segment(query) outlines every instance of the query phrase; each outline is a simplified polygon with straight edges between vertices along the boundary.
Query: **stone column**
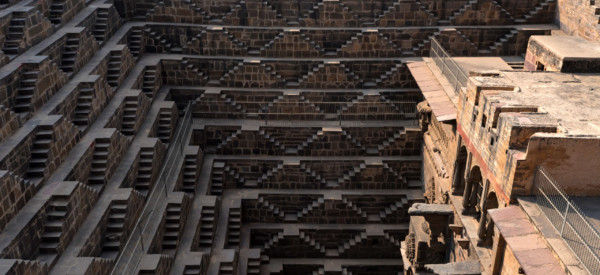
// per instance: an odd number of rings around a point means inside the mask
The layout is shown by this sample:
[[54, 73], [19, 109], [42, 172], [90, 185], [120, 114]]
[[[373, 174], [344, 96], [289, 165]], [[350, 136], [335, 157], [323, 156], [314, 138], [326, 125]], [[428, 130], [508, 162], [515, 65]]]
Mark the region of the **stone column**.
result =
[[466, 178], [465, 181], [465, 186], [463, 196], [462, 207], [463, 205], [463, 214], [465, 213], [467, 208], [469, 207], [469, 203], [471, 194], [472, 187], [470, 181], [469, 183], [468, 178]]
[[479, 225], [478, 229], [477, 234], [480, 240], [479, 239], [478, 246], [482, 242], [486, 235], [486, 221], [488, 217], [487, 212], [487, 207], [483, 209], [482, 210], [481, 216], [480, 218]]
[[471, 154], [468, 154], [466, 167], [465, 168], [465, 174], [464, 181], [465, 179], [465, 184], [462, 203], [463, 209], [462, 214], [466, 214], [465, 213], [469, 205], [469, 199], [471, 195], [471, 191], [472, 187], [471, 188], [469, 180], [470, 172], [470, 168], [471, 164], [472, 156]]
[[459, 157], [462, 140], [462, 136], [458, 135], [457, 147], [456, 154], [456, 159], [454, 163], [454, 168], [451, 192], [453, 193], [451, 194], [456, 194], [458, 186], [460, 185], [460, 180], [461, 180], [459, 176], [460, 172], [460, 166], [458, 157]]
[[489, 216], [486, 209], [479, 224], [478, 233], [477, 232], [478, 236], [479, 239], [477, 243], [478, 246], [485, 246], [489, 245], [489, 238], [493, 235], [493, 231], [494, 225], [493, 220], [489, 219], [489, 220], [486, 225], [486, 221], [487, 221]]
[[496, 275], [500, 274], [502, 265], [502, 260], [504, 255], [504, 251], [506, 247], [506, 243], [504, 239], [501, 234], [498, 234], [495, 238], [494, 243], [493, 241], [492, 256], [491, 273], [492, 275]]

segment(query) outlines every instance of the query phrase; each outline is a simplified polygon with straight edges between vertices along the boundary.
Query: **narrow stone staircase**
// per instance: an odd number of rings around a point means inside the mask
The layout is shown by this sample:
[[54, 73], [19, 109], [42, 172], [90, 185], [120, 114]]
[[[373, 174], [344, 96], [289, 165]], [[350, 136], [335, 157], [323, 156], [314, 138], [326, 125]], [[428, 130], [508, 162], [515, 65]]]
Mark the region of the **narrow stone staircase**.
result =
[[169, 144], [171, 136], [171, 130], [172, 112], [169, 110], [160, 110], [158, 120], [159, 118], [158, 124], [157, 135], [160, 140], [165, 144]]
[[197, 155], [187, 154], [184, 159], [183, 175], [182, 190], [183, 191], [192, 195], [195, 193], [196, 185], [196, 178], [198, 166]]
[[216, 146], [216, 150], [220, 150], [227, 146], [233, 141], [238, 139], [238, 136], [242, 134], [242, 129], [238, 130], [229, 136]]
[[53, 142], [53, 129], [51, 125], [40, 125], [38, 131], [35, 136], [32, 146], [31, 153], [31, 157], [29, 160], [29, 165], [27, 170], [25, 174], [25, 178], [31, 182], [36, 184], [44, 178], [49, 156], [49, 151], [51, 146]]
[[101, 45], [107, 40], [106, 37], [108, 30], [109, 10], [106, 8], [98, 8], [97, 13], [96, 22], [93, 29], [93, 35], [97, 42]]
[[319, 197], [318, 199], [312, 202], [301, 210], [297, 212], [297, 219], [301, 219], [302, 217], [307, 215], [315, 209], [319, 208], [323, 206], [324, 206], [325, 201], [323, 197]]
[[119, 80], [121, 69], [121, 65], [122, 55], [121, 51], [112, 51], [111, 50], [108, 64], [107, 75], [106, 74], [108, 84], [114, 89], [118, 87], [120, 85]]
[[203, 206], [201, 212], [201, 225], [199, 243], [199, 247], [212, 247], [214, 235], [214, 225], [216, 217], [215, 214], [215, 206]]
[[15, 55], [19, 54], [22, 48], [21, 44], [24, 38], [24, 34], [26, 26], [27, 18], [27, 14], [22, 12], [13, 12], [12, 17], [9, 24], [2, 50], [5, 54], [10, 55]]
[[138, 107], [138, 97], [127, 97], [124, 102], [123, 113], [122, 111], [121, 130], [122, 134], [128, 137], [131, 137], [135, 135], [136, 116]]
[[344, 241], [343, 245], [338, 246], [338, 252], [340, 255], [346, 252], [346, 251], [367, 240], [367, 236], [366, 232], [360, 232], [360, 233], [356, 235], [351, 239]]
[[[261, 252], [264, 253], [269, 253], [273, 245], [278, 244], [280, 240], [284, 238], [284, 236], [283, 232], [279, 232], [274, 235], [270, 237], [268, 241], [264, 243], [262, 249], [261, 247]], [[302, 235], [304, 233], [300, 233], [302, 237]]]
[[137, 26], [132, 28], [128, 36], [128, 46], [133, 56], [137, 59], [140, 55], [142, 45], [142, 41], [143, 29], [142, 27]]
[[278, 165], [269, 170], [258, 178], [257, 181], [257, 187], [260, 187], [262, 183], [266, 181], [271, 177], [276, 174], [280, 172], [279, 171], [283, 170], [284, 166], [282, 163], [279, 163]]
[[271, 213], [272, 213], [274, 217], [284, 218], [285, 216], [285, 212], [280, 210], [280, 208], [273, 204], [262, 196], [258, 198], [257, 208], [258, 207], [263, 208], [267, 210]]
[[66, 6], [65, 4], [66, 0], [55, 0], [51, 2], [51, 3], [49, 11], [49, 15], [48, 18], [53, 25], [60, 25], [62, 22], [62, 17], [66, 10]]
[[64, 227], [68, 212], [69, 204], [68, 197], [55, 196], [46, 208], [46, 217], [44, 222], [43, 233], [42, 233], [36, 260], [48, 263], [49, 264], [53, 263], [59, 252], [59, 247], [63, 232]]
[[299, 235], [300, 239], [306, 244], [310, 246], [321, 253], [326, 253], [326, 249], [327, 250], [325, 246], [320, 244], [319, 242], [314, 239], [309, 236], [311, 235], [304, 233], [306, 232], [300, 232]]
[[210, 191], [212, 195], [222, 195], [223, 189], [224, 171], [225, 163], [221, 162], [214, 162], [213, 165], [211, 176], [211, 189]]
[[154, 151], [152, 147], [142, 147], [140, 151], [140, 155], [139, 157], [137, 174], [134, 189], [144, 195], [145, 198], [152, 187], [151, 184], [152, 184], [151, 180], [153, 167], [153, 161]]
[[32, 100], [36, 90], [37, 90], [36, 86], [38, 78], [40, 72], [35, 70], [27, 70], [22, 73], [20, 82], [19, 87], [16, 92], [14, 109], [15, 113], [24, 115], [33, 111]]
[[100, 255], [103, 258], [114, 259], [118, 256], [121, 244], [122, 237], [124, 228], [124, 224], [127, 211], [127, 205], [126, 201], [113, 201], [109, 209], [108, 219], [105, 232], [103, 237], [102, 248]]
[[80, 39], [79, 34], [75, 33], [67, 33], [67, 40], [66, 40], [62, 55], [60, 69], [64, 72], [68, 74], [73, 73], [74, 69], [77, 59], [77, 51], [78, 53]]
[[96, 189], [100, 189], [105, 183], [106, 179], [106, 173], [107, 163], [109, 155], [110, 143], [111, 142], [109, 138], [97, 138], [95, 144], [89, 176], [88, 180], [88, 184]]
[[165, 223], [165, 227], [163, 236], [162, 247], [162, 253], [174, 254], [177, 247], [180, 235], [180, 225], [182, 208], [182, 204], [178, 203], [171, 203], [167, 205]]
[[241, 219], [241, 209], [239, 208], [230, 208], [228, 220], [228, 231], [227, 244], [230, 246], [238, 246], [240, 241]]
[[403, 197], [400, 201], [397, 201], [384, 208], [385, 209], [381, 211], [379, 215], [380, 219], [383, 220], [394, 213], [400, 209], [405, 209], [405, 206], [408, 205], [408, 199]]
[[151, 66], [146, 66], [144, 72], [142, 81], [143, 81], [142, 85], [142, 89], [143, 93], [151, 99], [154, 97], [155, 87], [156, 78], [157, 66], [153, 65]]
[[260, 271], [261, 259], [259, 256], [258, 258], [249, 256], [248, 258], [247, 265], [247, 270], [246, 274], [249, 275], [260, 275]]
[[353, 202], [353, 201], [347, 198], [343, 198], [342, 201], [343, 205], [344, 203], [346, 207], [352, 210], [359, 216], [363, 218], [367, 218], [368, 217], [368, 213], [365, 211], [364, 211], [354, 203]]
[[90, 121], [90, 114], [93, 100], [95, 91], [93, 87], [82, 87], [80, 84], [78, 97], [77, 101], [77, 105], [74, 112], [73, 123], [80, 128], [81, 132], [89, 125]]

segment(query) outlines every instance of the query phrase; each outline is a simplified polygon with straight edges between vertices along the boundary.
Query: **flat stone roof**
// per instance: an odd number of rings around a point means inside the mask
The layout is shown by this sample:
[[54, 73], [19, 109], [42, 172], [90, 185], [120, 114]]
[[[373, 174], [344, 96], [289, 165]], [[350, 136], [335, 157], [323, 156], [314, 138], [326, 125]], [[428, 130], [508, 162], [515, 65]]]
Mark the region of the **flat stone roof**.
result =
[[476, 71], [499, 70], [512, 70], [512, 67], [509, 66], [504, 58], [500, 57], [453, 57], [454, 60], [461, 69], [468, 75], [470, 71]]
[[447, 263], [445, 264], [432, 264], [424, 265], [428, 272], [433, 272], [434, 274], [455, 275], [477, 275], [481, 274], [481, 267], [479, 261], [475, 260], [467, 260], [467, 261]]
[[444, 90], [439, 81], [424, 62], [410, 62], [407, 66], [422, 92], [438, 121], [442, 122], [456, 119], [456, 110], [454, 105]]
[[[547, 112], [551, 118], [543, 123], [550, 123], [559, 125], [566, 134], [575, 135], [600, 135], [600, 74], [577, 74], [554, 72], [501, 71], [499, 77], [472, 77], [486, 86], [495, 87], [507, 87], [514, 86], [519, 88], [515, 91], [501, 91], [496, 96], [503, 105], [524, 105], [541, 107], [539, 112]], [[537, 121], [531, 124], [543, 122]]]
[[533, 36], [529, 39], [534, 40], [554, 54], [563, 59], [600, 59], [600, 42], [591, 42], [575, 36]]
[[544, 241], [537, 232], [534, 226], [523, 211], [517, 206], [510, 206], [505, 208], [489, 210], [489, 214], [501, 234], [512, 251], [515, 257], [525, 272], [525, 274], [537, 274], [541, 275], [550, 274], [557, 275], [566, 273]]
[[454, 214], [452, 206], [445, 204], [433, 204], [419, 203], [415, 203], [409, 208], [408, 213], [410, 215], [450, 215]]

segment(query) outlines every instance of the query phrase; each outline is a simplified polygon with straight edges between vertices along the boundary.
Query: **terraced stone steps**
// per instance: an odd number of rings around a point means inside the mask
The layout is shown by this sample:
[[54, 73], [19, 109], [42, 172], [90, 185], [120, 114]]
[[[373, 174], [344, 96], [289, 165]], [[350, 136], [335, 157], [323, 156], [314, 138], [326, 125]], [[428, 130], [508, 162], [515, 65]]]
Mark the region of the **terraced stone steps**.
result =
[[380, 212], [379, 216], [381, 220], [384, 220], [393, 213], [399, 210], [400, 209], [404, 209], [402, 210], [408, 209], [409, 203], [408, 199], [407, 198], [403, 198], [399, 201], [397, 201], [384, 208], [384, 210]]
[[111, 51], [110, 53], [108, 65], [107, 74], [106, 76], [108, 84], [114, 89], [115, 89], [120, 85], [119, 81], [120, 73], [121, 75], [121, 70], [122, 52], [120, 51]]
[[36, 84], [37, 86], [38, 78], [40, 72], [36, 70], [26, 70], [22, 73], [19, 86], [16, 92], [15, 101], [13, 110], [17, 113], [23, 116], [33, 111], [32, 101], [37, 89]]
[[[142, 85], [142, 89], [143, 93], [151, 99], [154, 98], [157, 73], [157, 66], [147, 66], [144, 71], [142, 81], [143, 81]], [[134, 57], [138, 57], [135, 55], [134, 53]], [[133, 54], [133, 49], [132, 52]]]
[[240, 241], [241, 219], [242, 221], [241, 212], [240, 208], [231, 207], [229, 211], [227, 231], [227, 246], [238, 246]]
[[276, 166], [272, 168], [262, 175], [257, 179], [257, 187], [263, 185], [261, 184], [269, 179], [269, 178], [278, 173], [284, 168], [284, 164], [282, 163], [280, 163]]
[[203, 206], [201, 212], [201, 220], [200, 218], [201, 225], [199, 243], [199, 247], [212, 247], [214, 238], [215, 222], [216, 222], [215, 207], [213, 206]]
[[90, 116], [92, 104], [94, 97], [95, 89], [92, 87], [82, 87], [80, 84], [78, 97], [73, 120], [73, 123], [79, 127], [82, 131], [89, 125], [90, 121]]
[[109, 9], [107, 8], [98, 8], [97, 13], [96, 22], [93, 29], [93, 35], [98, 43], [101, 45], [104, 43], [107, 37], [106, 37], [108, 33], [109, 17]]
[[64, 228], [70, 226], [65, 224], [69, 208], [69, 202], [68, 198], [57, 197], [51, 201], [46, 209], [46, 216], [37, 255], [35, 260], [52, 264], [56, 259], [59, 252], [59, 248]]
[[27, 170], [25, 174], [25, 179], [32, 183], [36, 184], [44, 179], [46, 175], [46, 173], [50, 151], [50, 147], [51, 147], [54, 141], [54, 128], [50, 125], [38, 125], [39, 129], [35, 136], [32, 146], [31, 151], [31, 156], [29, 160], [29, 165]]
[[[269, 238], [268, 241], [265, 242], [261, 248], [261, 252], [264, 253], [268, 253], [273, 245], [279, 243], [279, 241], [283, 239], [285, 237], [284, 236], [283, 232], [278, 232]], [[263, 261], [262, 257], [261, 256], [261, 261]], [[268, 255], [267, 258], [265, 259], [268, 259]]]
[[49, 11], [49, 15], [48, 17], [51, 23], [55, 25], [60, 25], [62, 22], [62, 16], [66, 10], [65, 8], [65, 4], [66, 0], [55, 0], [51, 2]]
[[166, 253], [173, 254], [177, 248], [179, 242], [180, 234], [180, 223], [182, 216], [182, 204], [178, 203], [171, 203], [167, 205], [164, 230], [162, 244], [162, 248], [161, 252]]
[[66, 41], [62, 55], [61, 61], [61, 65], [59, 67], [63, 72], [68, 73], [73, 73], [75, 65], [77, 61], [77, 54], [79, 49], [79, 45], [80, 39], [79, 34], [67, 33], [66, 37]]
[[154, 153], [154, 148], [142, 147], [140, 151], [136, 180], [134, 186], [135, 190], [139, 192], [145, 196], [147, 196], [151, 189], [153, 184], [152, 181], [153, 161]]
[[132, 54], [136, 59], [140, 57], [142, 48], [143, 31], [143, 27], [139, 27], [135, 26], [137, 27], [133, 27], [128, 35], [128, 46]]
[[186, 154], [184, 158], [183, 169], [183, 174], [182, 191], [183, 191], [189, 194], [194, 195], [196, 188], [196, 182], [198, 174], [198, 162], [197, 155]]
[[171, 110], [160, 110], [159, 115], [158, 120], [159, 118], [157, 133], [158, 138], [165, 144], [169, 144], [171, 138], [172, 126], [172, 114]]
[[346, 198], [342, 198], [342, 203], [346, 205], [346, 207], [353, 210], [358, 215], [363, 218], [367, 218], [368, 217], [368, 213], [364, 211], [350, 200], [351, 199]]
[[101, 258], [114, 259], [118, 256], [122, 242], [123, 238], [125, 219], [127, 212], [127, 205], [126, 201], [121, 202], [119, 201], [114, 201], [109, 208], [108, 219], [106, 227], [106, 231], [103, 236], [102, 247], [100, 255]]
[[135, 126], [136, 128], [137, 111], [139, 106], [137, 97], [127, 97], [124, 102], [121, 124], [121, 132], [126, 136], [131, 137], [135, 135], [136, 131]]
[[325, 199], [321, 197], [319, 197], [314, 201], [309, 204], [310, 205], [305, 206], [302, 210], [297, 213], [295, 219], [293, 220], [298, 220], [302, 218], [304, 216], [308, 215], [315, 209], [323, 207], [325, 203]]
[[354, 238], [344, 241], [342, 245], [338, 246], [338, 251], [339, 255], [343, 254], [343, 253], [361, 243], [367, 240], [367, 236], [366, 232], [360, 232], [360, 233], [354, 236]]
[[268, 201], [269, 200], [262, 196], [258, 198], [258, 202], [257, 206], [263, 208], [264, 208], [274, 215], [276, 217], [278, 217], [282, 219], [286, 217], [286, 213], [285, 212], [280, 210], [277, 206]]
[[254, 257], [250, 256], [248, 258], [247, 265], [247, 269], [246, 274], [251, 275], [260, 275], [261, 258], [259, 253], [258, 257]]
[[12, 17], [8, 26], [8, 30], [3, 46], [2, 50], [5, 54], [14, 55], [20, 54], [23, 48], [22, 45], [24, 39], [24, 35], [27, 22], [27, 14], [22, 12], [13, 12]]
[[211, 184], [210, 193], [213, 195], [222, 195], [223, 190], [224, 176], [224, 171], [225, 163], [221, 162], [215, 162], [213, 165], [212, 169], [211, 180]]
[[110, 152], [109, 153], [111, 141], [109, 138], [98, 138], [95, 143], [91, 166], [88, 180], [87, 184], [97, 189], [101, 189], [106, 182], [106, 173], [107, 163]]
[[326, 247], [319, 242], [317, 241], [308, 234], [307, 234], [304, 232], [300, 232], [299, 235], [299, 237], [303, 242], [311, 247], [320, 253], [325, 253], [326, 255], [328, 251]]

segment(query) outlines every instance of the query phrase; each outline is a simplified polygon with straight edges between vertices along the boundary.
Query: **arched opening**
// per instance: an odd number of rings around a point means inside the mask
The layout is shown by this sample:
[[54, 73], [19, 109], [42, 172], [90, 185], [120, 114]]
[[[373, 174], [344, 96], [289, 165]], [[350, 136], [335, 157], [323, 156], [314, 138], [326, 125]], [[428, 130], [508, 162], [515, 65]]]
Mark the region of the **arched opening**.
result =
[[491, 218], [488, 214], [488, 211], [492, 209], [498, 208], [499, 204], [495, 192], [490, 192], [487, 197], [483, 205], [481, 217], [479, 225], [478, 234], [479, 239], [478, 244], [480, 246], [484, 246], [489, 247], [493, 242], [493, 234], [494, 226], [493, 222]]
[[463, 214], [467, 214], [475, 212], [475, 207], [480, 199], [481, 195], [483, 191], [483, 184], [481, 172], [479, 166], [474, 166], [469, 174], [465, 187], [463, 198]]
[[454, 178], [453, 194], [459, 194], [464, 192], [465, 182], [465, 169], [466, 171], [468, 153], [466, 147], [462, 146], [457, 156], [457, 165]]

